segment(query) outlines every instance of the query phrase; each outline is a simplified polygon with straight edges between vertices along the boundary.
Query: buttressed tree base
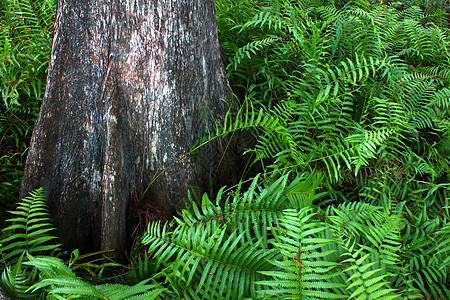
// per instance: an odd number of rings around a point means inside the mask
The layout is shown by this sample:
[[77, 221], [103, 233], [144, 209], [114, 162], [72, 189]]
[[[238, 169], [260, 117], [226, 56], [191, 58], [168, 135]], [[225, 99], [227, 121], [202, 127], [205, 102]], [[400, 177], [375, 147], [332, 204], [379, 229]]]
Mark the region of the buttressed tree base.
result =
[[[134, 1], [120, 1], [92, 0], [75, 1], [59, 0], [46, 92], [33, 134], [21, 189], [21, 197], [37, 187], [44, 187], [50, 210], [65, 247], [90, 251], [102, 249], [124, 249], [126, 238], [126, 214], [132, 195], [140, 197], [154, 177], [186, 153], [207, 128], [213, 129], [225, 115], [232, 98], [220, 54], [213, 1], [202, 0]], [[209, 191], [225, 143], [211, 142], [199, 150], [198, 156], [188, 156], [165, 171], [151, 186], [145, 196], [149, 202], [159, 206], [169, 215], [180, 205], [188, 189], [192, 188], [198, 192]]]

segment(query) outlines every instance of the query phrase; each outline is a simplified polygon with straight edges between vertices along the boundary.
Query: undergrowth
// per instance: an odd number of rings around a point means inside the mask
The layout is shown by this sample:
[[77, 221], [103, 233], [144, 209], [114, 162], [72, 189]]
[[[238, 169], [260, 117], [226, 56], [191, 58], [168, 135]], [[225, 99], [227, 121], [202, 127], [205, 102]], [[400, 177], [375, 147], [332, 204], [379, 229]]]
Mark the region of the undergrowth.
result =
[[0, 214], [4, 215], [7, 209], [18, 200], [18, 187], [20, 183], [26, 151], [42, 98], [45, 87], [45, 83], [50, 53], [56, 6], [56, 0], [41, 0], [37, 1], [25, 0], [18, 1], [10, 0], [3, 0], [0, 4], [0, 87], [1, 91], [0, 102]]

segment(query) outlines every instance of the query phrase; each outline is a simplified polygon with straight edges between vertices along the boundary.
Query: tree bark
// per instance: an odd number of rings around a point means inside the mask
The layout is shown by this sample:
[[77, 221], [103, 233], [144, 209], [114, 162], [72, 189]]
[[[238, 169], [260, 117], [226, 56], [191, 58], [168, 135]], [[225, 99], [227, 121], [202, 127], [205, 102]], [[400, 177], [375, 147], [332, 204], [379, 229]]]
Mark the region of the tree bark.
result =
[[[68, 249], [78, 248], [84, 251], [103, 249], [124, 249], [126, 238], [126, 212], [130, 202], [140, 198], [153, 178], [187, 152], [207, 127], [214, 129], [214, 122], [220, 123], [229, 106], [224, 100], [231, 101], [231, 92], [220, 56], [213, 0], [159, 0], [155, 1], [137, 0], [59, 0], [46, 91], [32, 138], [21, 188], [22, 196], [39, 187], [44, 186], [50, 210], [63, 242]], [[146, 200], [163, 208], [167, 214], [172, 214], [174, 207], [180, 206], [187, 190], [192, 187], [199, 192], [210, 190], [217, 164], [223, 149], [219, 143], [211, 143], [200, 150], [198, 162], [195, 156], [189, 156], [169, 168], [151, 186]]]

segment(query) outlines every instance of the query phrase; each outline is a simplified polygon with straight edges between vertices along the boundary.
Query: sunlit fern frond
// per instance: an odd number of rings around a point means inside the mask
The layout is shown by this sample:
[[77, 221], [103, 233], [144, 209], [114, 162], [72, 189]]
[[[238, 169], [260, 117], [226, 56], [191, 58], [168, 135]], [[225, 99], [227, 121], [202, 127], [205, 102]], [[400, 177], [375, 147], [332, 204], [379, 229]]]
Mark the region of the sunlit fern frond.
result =
[[0, 282], [2, 286], [8, 294], [16, 299], [35, 299], [36, 295], [27, 292], [30, 287], [36, 280], [37, 272], [30, 273], [29, 268], [23, 265], [23, 259], [26, 253], [22, 253], [22, 255], [16, 260], [15, 264], [9, 265], [6, 266], [1, 274]]
[[[282, 210], [289, 206], [288, 200], [286, 195], [286, 189], [296, 185], [294, 184], [289, 185], [288, 182], [289, 173], [277, 179], [272, 182], [264, 182], [260, 185], [261, 177], [257, 176], [253, 179], [248, 189], [244, 192], [237, 191], [225, 198], [223, 187], [219, 192], [215, 202], [211, 201], [208, 196], [204, 194], [199, 204], [191, 199], [188, 205], [191, 209], [182, 211], [181, 219], [176, 219], [179, 226], [199, 226], [203, 224], [209, 224], [209, 235], [226, 223], [229, 234], [237, 230], [238, 235], [243, 234], [241, 244], [256, 239], [261, 242], [260, 246], [267, 249], [268, 245], [267, 241], [276, 226], [276, 223], [281, 214]], [[310, 187], [312, 194], [315, 188]]]
[[347, 137], [347, 141], [351, 144], [357, 145], [355, 149], [351, 158], [351, 164], [355, 166], [355, 174], [356, 176], [361, 167], [369, 165], [369, 160], [376, 159], [379, 154], [379, 150], [381, 146], [389, 144], [389, 140], [393, 138], [395, 141], [397, 137], [396, 133], [396, 129], [390, 128], [384, 128], [377, 130], [372, 130], [372, 131], [360, 129], [359, 132]]
[[257, 283], [265, 288], [258, 293], [264, 298], [289, 299], [297, 298], [302, 299], [335, 299], [344, 297], [345, 296], [334, 291], [338, 288], [344, 287], [344, 285], [333, 281], [338, 263], [328, 259], [336, 250], [326, 250], [325, 247], [330, 244], [334, 244], [333, 239], [326, 238], [324, 233], [326, 229], [323, 223], [314, 221], [315, 212], [308, 208], [304, 208], [299, 210], [291, 209], [284, 211], [278, 227], [276, 236], [273, 242], [272, 242], [278, 254], [274, 259], [270, 260], [277, 270], [260, 272], [263, 274], [271, 277], [271, 280], [265, 280]]
[[428, 104], [427, 106], [432, 107], [438, 107], [441, 109], [446, 110], [450, 109], [450, 89], [448, 88], [443, 88], [434, 92], [434, 96]]
[[390, 288], [387, 278], [390, 275], [384, 267], [379, 265], [380, 258], [377, 252], [371, 252], [365, 251], [363, 247], [357, 247], [353, 244], [345, 244], [344, 246], [348, 252], [344, 253], [342, 264], [349, 265], [343, 272], [347, 275], [348, 279], [346, 281], [347, 286], [346, 289], [351, 292], [349, 299], [355, 298], [358, 299], [378, 299], [383, 300], [400, 299], [401, 295], [396, 293], [396, 289]]
[[269, 37], [259, 40], [253, 41], [239, 49], [236, 53], [234, 57], [231, 61], [229, 66], [234, 66], [232, 67], [237, 68], [237, 66], [241, 64], [241, 61], [244, 61], [245, 58], [251, 59], [252, 55], [254, 55], [258, 52], [267, 47], [275, 43], [278, 39], [277, 37]]
[[185, 224], [179, 224], [172, 231], [167, 224], [162, 226], [158, 223], [150, 224], [142, 242], [149, 245], [149, 251], [154, 253], [154, 257], [166, 268], [163, 272], [175, 293], [183, 299], [195, 299], [199, 298], [214, 299], [221, 298], [236, 299], [244, 297], [255, 296], [258, 288], [254, 283], [265, 277], [257, 272], [269, 269], [271, 265], [265, 260], [273, 255], [271, 251], [261, 249], [256, 241], [248, 241], [243, 244], [244, 233], [239, 234], [235, 231], [229, 234], [224, 225], [210, 231], [210, 223], [193, 226]]
[[50, 234], [55, 230], [50, 219], [44, 197], [43, 189], [41, 188], [31, 192], [29, 196], [18, 202], [15, 210], [9, 212], [12, 217], [6, 220], [7, 225], [2, 231], [2, 238], [0, 242], [1, 263], [0, 268], [3, 272], [0, 280], [2, 285], [11, 295], [15, 295], [19, 298], [33, 298], [37, 295], [27, 292], [29, 287], [38, 280], [38, 273], [36, 269], [27, 265], [27, 257], [25, 253], [52, 255], [59, 255], [61, 251], [60, 244], [56, 244], [56, 237]]
[[7, 220], [10, 225], [2, 230], [3, 237], [0, 241], [1, 249], [3, 255], [2, 259], [4, 263], [11, 265], [15, 263], [21, 254], [26, 251], [31, 254], [58, 253], [60, 244], [55, 244], [56, 237], [49, 234], [55, 230], [51, 222], [45, 201], [43, 189], [41, 188], [29, 193], [31, 194], [18, 203], [16, 210], [9, 212], [13, 217]]
[[283, 210], [289, 208], [296, 208], [311, 207], [317, 189], [324, 179], [321, 173], [306, 173], [294, 175], [288, 172], [273, 179], [269, 178], [263, 179], [259, 175], [254, 178], [245, 192], [236, 191], [225, 199], [223, 187], [219, 192], [215, 202], [211, 201], [205, 193], [201, 200], [201, 204], [197, 204], [196, 201], [191, 200], [188, 205], [191, 209], [182, 211], [181, 219], [176, 219], [179, 225], [185, 224], [192, 226], [209, 223], [211, 233], [225, 223], [230, 234], [237, 229], [237, 234], [244, 234], [242, 242], [250, 241], [255, 239], [259, 241], [262, 248], [269, 249], [268, 240], [273, 234]]
[[[382, 207], [376, 206], [361, 202], [350, 202], [341, 204], [336, 208], [329, 209], [328, 217], [330, 221], [330, 225], [335, 236], [344, 243], [348, 243], [348, 246], [355, 243], [362, 243], [366, 234], [369, 234], [369, 228], [376, 222], [378, 223], [387, 220], [385, 216], [379, 213], [384, 209]], [[392, 230], [399, 230], [395, 229], [389, 228]], [[381, 218], [378, 221], [377, 218]]]
[[109, 284], [93, 285], [77, 276], [73, 273], [71, 269], [58, 258], [46, 256], [33, 256], [28, 254], [28, 262], [25, 263], [36, 268], [41, 272], [41, 279], [28, 289], [34, 292], [39, 290], [44, 291], [49, 295], [57, 299], [63, 299], [68, 297], [72, 298], [93, 299], [108, 299], [113, 300], [130, 299], [161, 299], [166, 289], [155, 283], [148, 283], [151, 279], [144, 280], [132, 286], [117, 284]]
[[[409, 285], [418, 289], [421, 293], [427, 297], [438, 299], [441, 297], [445, 298], [450, 292], [447, 284], [450, 266], [448, 257], [450, 252], [448, 245], [449, 241], [447, 233], [448, 231], [448, 215], [446, 216], [447, 220], [443, 225], [441, 219], [441, 211], [434, 213], [431, 205], [427, 205], [427, 203], [432, 204], [440, 194], [439, 187], [433, 190], [438, 192], [425, 197], [426, 202], [421, 205], [417, 202], [413, 203], [409, 206], [404, 207], [408, 221], [402, 234], [403, 238], [402, 242], [403, 244], [402, 250], [399, 254], [404, 261], [404, 266], [407, 271], [405, 275]], [[424, 197], [419, 194], [418, 197]], [[443, 186], [448, 190], [448, 187]]]
[[349, 298], [368, 297], [375, 299], [396, 299], [400, 296], [390, 286], [391, 281], [396, 279], [398, 275], [402, 270], [399, 266], [400, 260], [398, 253], [402, 247], [400, 234], [403, 226], [403, 219], [398, 212], [391, 213], [383, 208], [360, 202], [343, 204], [332, 210], [328, 216], [331, 230], [337, 239], [340, 246], [340, 252], [343, 259], [342, 264], [346, 267], [340, 278], [347, 284], [346, 290], [351, 294]]
[[276, 114], [274, 115], [267, 113], [262, 109], [256, 112], [253, 106], [246, 101], [234, 117], [229, 111], [225, 118], [224, 124], [222, 128], [217, 127], [215, 133], [210, 132], [208, 136], [205, 136], [203, 140], [198, 142], [195, 149], [217, 137], [226, 135], [239, 130], [246, 130], [256, 128], [261, 129], [264, 134], [261, 139], [268, 142], [263, 145], [267, 145], [267, 147], [257, 145], [255, 149], [251, 150], [258, 154], [257, 159], [272, 158], [278, 153], [287, 149], [289, 149], [289, 155], [299, 164], [303, 164], [303, 156], [298, 150], [295, 142], [291, 134], [284, 128], [283, 116], [278, 117]]

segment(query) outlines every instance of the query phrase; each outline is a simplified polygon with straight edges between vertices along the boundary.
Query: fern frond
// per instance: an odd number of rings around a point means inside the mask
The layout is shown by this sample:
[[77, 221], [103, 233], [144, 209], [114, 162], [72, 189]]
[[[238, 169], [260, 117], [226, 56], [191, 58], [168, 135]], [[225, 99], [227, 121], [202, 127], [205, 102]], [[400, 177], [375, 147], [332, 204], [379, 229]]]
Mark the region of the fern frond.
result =
[[[17, 1], [13, 0], [6, 0], [1, 2], [5, 10], [0, 11], [0, 27], [5, 30], [0, 31], [0, 70], [0, 86], [2, 86], [2, 95], [3, 101], [6, 107], [16, 109], [22, 103], [19, 103], [19, 92], [34, 97], [39, 100], [43, 95], [46, 70], [50, 53], [53, 28], [56, 10], [56, 4], [54, 0], [42, 0], [38, 1], [26, 0]], [[13, 86], [8, 83], [18, 80], [18, 84]]]
[[228, 232], [232, 232], [236, 230], [238, 234], [244, 234], [242, 242], [257, 240], [262, 248], [269, 249], [268, 240], [274, 233], [283, 210], [287, 208], [296, 208], [311, 207], [313, 202], [316, 190], [323, 180], [323, 175], [320, 173], [305, 173], [296, 175], [293, 180], [289, 179], [294, 175], [288, 172], [284, 174], [276, 176], [274, 180], [267, 178], [260, 183], [261, 179], [259, 174], [253, 179], [247, 191], [241, 193], [239, 190], [234, 192], [231, 197], [223, 198], [224, 187], [220, 190], [214, 203], [208, 198], [206, 194], [202, 196], [201, 205], [197, 205], [196, 201], [190, 200], [187, 206], [191, 209], [182, 211], [182, 219], [174, 218], [179, 225], [185, 224], [189, 226], [197, 226], [201, 224], [209, 223], [211, 232], [226, 223]]
[[279, 38], [275, 37], [268, 37], [260, 40], [254, 41], [253, 41], [241, 48], [237, 51], [234, 57], [231, 61], [229, 67], [232, 66], [236, 69], [241, 63], [244, 59], [245, 58], [251, 59], [252, 55], [254, 55], [258, 52], [267, 47], [275, 43]]
[[361, 129], [362, 133], [357, 133], [347, 137], [346, 139], [350, 144], [357, 145], [355, 150], [356, 150], [352, 159], [351, 163], [355, 165], [355, 176], [356, 176], [361, 167], [369, 165], [368, 159], [375, 159], [378, 152], [377, 148], [383, 145], [388, 143], [388, 140], [396, 133], [395, 129], [382, 128], [384, 129], [372, 131], [362, 130]]
[[[200, 295], [209, 298], [232, 298], [236, 299], [253, 295], [258, 288], [254, 283], [262, 278], [258, 271], [268, 269], [270, 265], [265, 260], [272, 255], [271, 251], [260, 249], [257, 243], [250, 241], [243, 243], [244, 232], [238, 235], [235, 231], [229, 235], [224, 227], [219, 227], [210, 235], [209, 224], [192, 227], [183, 224], [176, 227], [173, 232], [168, 232], [167, 224], [161, 227], [159, 223], [149, 224], [148, 230], [141, 243], [149, 245], [149, 251], [155, 253], [154, 257], [164, 265], [168, 265], [167, 277], [181, 298], [196, 298]], [[231, 289], [227, 286], [240, 287]]]
[[398, 253], [402, 246], [400, 242], [400, 234], [403, 224], [403, 219], [398, 213], [392, 214], [378, 206], [371, 205], [360, 202], [346, 204], [341, 204], [338, 208], [334, 208], [328, 217], [331, 222], [330, 226], [334, 235], [340, 240], [346, 251], [358, 244], [363, 245], [365, 249], [371, 249], [370, 251], [377, 254], [384, 265], [396, 265], [399, 261]]
[[399, 299], [400, 295], [393, 293], [397, 290], [388, 287], [389, 283], [385, 278], [389, 276], [384, 268], [377, 268], [376, 266], [379, 258], [375, 255], [366, 252], [362, 247], [355, 251], [354, 244], [345, 244], [344, 247], [349, 251], [343, 255], [349, 257], [341, 263], [351, 265], [342, 272], [347, 273], [348, 278], [346, 282], [349, 285], [345, 288], [352, 292], [348, 299], [381, 299], [386, 300], [395, 299]]
[[400, 254], [405, 261], [405, 267], [407, 271], [406, 276], [407, 281], [411, 281], [411, 285], [419, 289], [424, 295], [428, 295], [433, 298], [445, 297], [449, 292], [447, 285], [449, 267], [448, 252], [448, 236], [445, 235], [448, 230], [448, 224], [441, 225], [439, 214], [436, 219], [432, 217], [427, 206], [423, 206], [412, 209], [405, 207], [409, 222], [406, 225], [403, 234], [403, 248]]
[[328, 260], [329, 255], [333, 254], [337, 250], [323, 250], [326, 245], [334, 244], [334, 240], [325, 238], [324, 233], [326, 229], [322, 223], [313, 221], [314, 214], [310, 208], [304, 208], [299, 210], [291, 209], [285, 210], [279, 224], [279, 228], [273, 242], [276, 251], [280, 253], [276, 259], [269, 261], [279, 270], [275, 271], [262, 271], [259, 273], [272, 277], [272, 280], [259, 281], [258, 284], [267, 288], [258, 292], [263, 296], [276, 296], [277, 299], [290, 299], [297, 298], [301, 299], [305, 298], [310, 299], [337, 299], [345, 296], [333, 291], [337, 288], [345, 286], [332, 280], [337, 275], [336, 272], [337, 263]]
[[400, 296], [394, 292], [397, 291], [390, 287], [390, 282], [395, 279], [400, 269], [398, 265], [400, 261], [398, 253], [402, 246], [400, 242], [400, 234], [402, 227], [402, 217], [398, 213], [392, 214], [380, 207], [360, 202], [350, 202], [329, 210], [328, 215], [331, 230], [340, 246], [341, 256], [346, 259], [341, 262], [346, 268], [341, 278], [347, 285], [346, 290], [350, 292], [350, 298], [373, 299], [396, 299]]
[[450, 222], [447, 222], [437, 233], [437, 235], [442, 238], [439, 238], [439, 243], [436, 248], [438, 249], [436, 253], [437, 255], [441, 255], [444, 259], [440, 268], [442, 269], [444, 268], [448, 270], [450, 269]]
[[1, 230], [5, 236], [0, 242], [2, 252], [4, 261], [8, 264], [14, 264], [18, 256], [26, 251], [31, 254], [42, 253], [53, 251], [59, 251], [60, 244], [52, 244], [56, 237], [48, 234], [54, 229], [51, 223], [45, 202], [43, 189], [41, 188], [30, 193], [30, 195], [19, 202], [16, 210], [9, 212], [13, 217], [6, 221], [12, 224]]
[[270, 29], [274, 29], [275, 31], [279, 31], [283, 26], [284, 25], [281, 21], [279, 14], [276, 10], [270, 10], [266, 11], [262, 11], [253, 17], [253, 19], [247, 22], [241, 27], [240, 32], [242, 32], [250, 28], [262, 27], [266, 26]]
[[132, 286], [121, 285], [119, 284], [104, 284], [96, 286], [96, 289], [98, 289], [105, 299], [112, 300], [119, 300], [123, 299], [132, 300], [143, 300], [164, 299], [164, 294], [168, 289], [163, 288], [158, 284], [148, 284], [148, 280], [144, 280], [139, 283]]
[[374, 105], [373, 110], [375, 114], [373, 118], [374, 122], [374, 126], [378, 126], [390, 128], [398, 127], [403, 130], [410, 130], [411, 127], [408, 123], [408, 119], [404, 119], [407, 112], [404, 105], [401, 103], [394, 101], [383, 95], [383, 97], [373, 97]]
[[260, 242], [262, 248], [268, 249], [268, 238], [272, 234], [282, 210], [288, 205], [286, 197], [284, 194], [288, 185], [289, 173], [271, 182], [266, 183], [262, 186], [259, 185], [259, 176], [255, 177], [247, 191], [234, 194], [233, 199], [226, 199], [224, 206], [222, 222], [227, 224], [228, 230], [231, 232], [236, 230], [238, 234], [243, 234], [242, 242], [254, 241], [255, 239]]
[[345, 241], [348, 240], [355, 241], [359, 241], [361, 236], [365, 231], [366, 226], [365, 223], [369, 222], [374, 214], [375, 211], [383, 209], [382, 208], [361, 202], [349, 202], [351, 203], [342, 204], [337, 208], [333, 208], [332, 211], [328, 212], [328, 217], [331, 222], [330, 226], [331, 226], [333, 232], [339, 240]]
[[61, 295], [69, 295], [73, 296], [77, 295], [77, 297], [87, 299], [105, 299], [102, 293], [98, 291], [95, 287], [80, 279], [76, 277], [54, 276], [56, 277], [46, 278], [41, 280], [32, 286], [29, 291], [31, 292], [35, 292], [39, 290], [46, 290], [48, 294], [56, 297]]
[[316, 189], [319, 185], [323, 182], [324, 178], [323, 174], [319, 172], [313, 172], [309, 174], [299, 174], [284, 191], [289, 202], [289, 207], [298, 209], [312, 207]]
[[1, 285], [5, 290], [8, 294], [19, 299], [25, 299], [32, 298], [34, 299], [36, 295], [31, 294], [27, 293], [28, 288], [34, 283], [33, 275], [29, 273], [25, 266], [25, 269], [22, 264], [25, 253], [23, 253], [17, 260], [15, 264], [7, 266], [3, 271], [0, 279]]
[[36, 267], [42, 273], [42, 279], [30, 287], [28, 291], [35, 292], [38, 290], [45, 290], [48, 294], [59, 298], [69, 296], [73, 298], [94, 299], [109, 299], [113, 300], [128, 299], [160, 299], [160, 295], [167, 290], [158, 284], [147, 284], [149, 280], [145, 280], [133, 286], [129, 286], [117, 284], [104, 284], [94, 286], [75, 275], [70, 268], [66, 265], [59, 258], [44, 256], [38, 256], [34, 257], [28, 253], [28, 260], [25, 264]]
[[433, 106], [437, 106], [444, 109], [450, 109], [450, 89], [448, 88], [444, 88], [435, 92], [434, 95], [433, 99], [428, 105], [432, 107]]

